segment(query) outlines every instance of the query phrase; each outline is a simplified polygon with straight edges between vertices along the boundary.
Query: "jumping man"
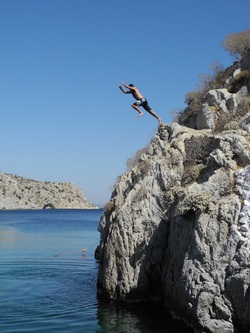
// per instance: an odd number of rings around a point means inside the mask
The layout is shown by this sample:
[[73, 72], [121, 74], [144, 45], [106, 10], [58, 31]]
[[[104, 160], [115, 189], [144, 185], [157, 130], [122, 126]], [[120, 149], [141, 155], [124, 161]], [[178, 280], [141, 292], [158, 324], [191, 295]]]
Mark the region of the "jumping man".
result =
[[143, 114], [143, 113], [139, 108], [139, 106], [141, 106], [149, 113], [157, 119], [160, 125], [162, 123], [162, 119], [158, 117], [158, 116], [149, 106], [147, 101], [136, 87], [132, 84], [127, 85], [122, 81], [121, 80], [121, 84], [129, 90], [125, 90], [121, 85], [119, 87], [124, 94], [132, 94], [132, 95], [136, 100], [137, 101], [133, 103], [132, 106], [135, 110], [139, 112], [139, 116], [137, 117], [141, 117]]

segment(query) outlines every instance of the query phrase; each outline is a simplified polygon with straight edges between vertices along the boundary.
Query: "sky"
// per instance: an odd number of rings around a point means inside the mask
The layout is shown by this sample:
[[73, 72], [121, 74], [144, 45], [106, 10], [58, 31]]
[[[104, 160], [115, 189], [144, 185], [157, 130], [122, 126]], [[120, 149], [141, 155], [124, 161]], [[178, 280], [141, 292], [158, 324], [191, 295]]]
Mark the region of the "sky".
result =
[[198, 87], [200, 74], [210, 74], [210, 64], [218, 62], [226, 68], [235, 61], [221, 45], [227, 35], [250, 29], [250, 0], [213, 0], [209, 1], [191, 0], [124, 0], [0, 0], [0, 157], [0, 171], [41, 181], [61, 182], [71, 182], [78, 186], [92, 203], [105, 204], [109, 199], [118, 177], [126, 172], [126, 161], [134, 156], [136, 152], [146, 146], [157, 132], [158, 121], [145, 111], [143, 117], [137, 118], [137, 112], [131, 108], [133, 97], [122, 93], [118, 87], [121, 81], [134, 84], [147, 99], [152, 109], [167, 123], [172, 122], [174, 112], [185, 108], [185, 95]]

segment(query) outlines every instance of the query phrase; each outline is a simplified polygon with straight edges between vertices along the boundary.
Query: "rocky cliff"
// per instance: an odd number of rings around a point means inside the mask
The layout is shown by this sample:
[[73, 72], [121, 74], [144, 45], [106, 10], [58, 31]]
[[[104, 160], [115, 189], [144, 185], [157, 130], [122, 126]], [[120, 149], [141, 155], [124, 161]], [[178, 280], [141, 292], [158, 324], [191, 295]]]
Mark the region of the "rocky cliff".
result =
[[82, 191], [72, 183], [54, 182], [42, 182], [10, 174], [2, 173], [0, 171], [0, 210], [26, 209], [62, 208], [71, 209], [83, 209], [98, 208], [89, 202]]
[[[233, 89], [235, 78], [244, 69], [238, 68], [221, 89], [211, 91], [205, 96], [201, 109], [196, 112], [189, 124], [194, 124], [191, 128], [175, 123], [159, 126], [158, 132], [134, 163], [134, 167], [120, 178], [111, 197], [110, 202], [106, 204], [99, 225], [100, 236], [99, 257], [98, 292], [100, 298], [121, 301], [162, 301], [172, 314], [199, 332], [228, 333], [250, 331], [250, 137], [250, 103], [242, 104], [243, 100], [249, 100], [249, 80], [245, 80], [237, 89]], [[224, 127], [221, 126], [221, 118], [224, 118]]]

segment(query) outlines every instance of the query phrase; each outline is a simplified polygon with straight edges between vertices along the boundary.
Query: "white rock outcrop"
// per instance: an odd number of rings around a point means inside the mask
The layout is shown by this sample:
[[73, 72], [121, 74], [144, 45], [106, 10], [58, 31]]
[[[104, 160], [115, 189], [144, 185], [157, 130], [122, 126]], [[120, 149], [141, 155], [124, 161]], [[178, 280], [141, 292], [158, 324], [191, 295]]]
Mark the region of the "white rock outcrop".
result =
[[194, 329], [195, 333], [250, 333], [250, 127], [250, 51], [240, 64], [235, 64], [225, 71], [225, 83], [222, 88], [208, 91], [203, 100], [196, 99], [195, 95], [191, 98], [187, 107], [179, 119], [180, 124], [160, 125], [156, 135], [131, 165], [134, 167], [122, 176], [117, 184], [109, 202], [105, 206], [99, 225], [100, 239], [98, 250], [99, 261], [98, 290], [99, 297], [121, 301], [162, 301], [175, 318], [179, 318]]
[[61, 208], [70, 209], [80, 209], [99, 208], [88, 201], [85, 195], [78, 187], [71, 183], [57, 182], [43, 182], [14, 175], [0, 172], [0, 210], [29, 209], [37, 209], [52, 208], [63, 209]]
[[185, 110], [182, 116], [181, 124], [193, 128], [200, 130], [205, 128], [208, 129], [215, 130], [222, 118], [223, 118], [230, 114], [237, 118], [237, 112], [241, 112], [242, 105], [239, 105], [245, 97], [249, 99], [250, 87], [250, 50], [239, 63], [235, 64], [229, 68], [228, 73], [230, 72], [230, 76], [226, 80], [223, 87], [219, 89], [213, 89], [207, 92], [200, 105], [195, 107], [196, 108], [190, 115], [190, 106]]
[[237, 92], [236, 94], [230, 93], [225, 89], [216, 89], [214, 90], [210, 90], [205, 97], [204, 103], [203, 104], [197, 115], [197, 120], [196, 129], [202, 129], [207, 128], [214, 129], [216, 124], [217, 119], [220, 117], [220, 112], [233, 113], [237, 107], [240, 100], [240, 96], [242, 95], [242, 91]]
[[172, 314], [199, 332], [221, 333], [246, 332], [250, 332], [250, 179], [250, 158], [249, 133], [242, 130], [214, 134], [209, 130], [194, 130], [174, 123], [169, 125], [160, 125], [158, 132], [135, 164], [133, 168], [121, 177], [112, 195], [110, 202], [106, 204], [99, 226], [100, 231], [98, 289], [99, 297], [122, 301], [140, 301], [157, 300], [162, 301]]

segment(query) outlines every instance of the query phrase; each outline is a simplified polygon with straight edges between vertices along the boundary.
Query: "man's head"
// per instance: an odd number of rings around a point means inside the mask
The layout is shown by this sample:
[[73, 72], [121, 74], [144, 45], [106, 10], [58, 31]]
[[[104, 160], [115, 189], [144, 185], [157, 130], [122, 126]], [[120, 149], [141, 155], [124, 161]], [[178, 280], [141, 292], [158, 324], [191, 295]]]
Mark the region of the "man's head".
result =
[[133, 84], [129, 84], [130, 87], [134, 87], [134, 85]]

